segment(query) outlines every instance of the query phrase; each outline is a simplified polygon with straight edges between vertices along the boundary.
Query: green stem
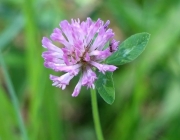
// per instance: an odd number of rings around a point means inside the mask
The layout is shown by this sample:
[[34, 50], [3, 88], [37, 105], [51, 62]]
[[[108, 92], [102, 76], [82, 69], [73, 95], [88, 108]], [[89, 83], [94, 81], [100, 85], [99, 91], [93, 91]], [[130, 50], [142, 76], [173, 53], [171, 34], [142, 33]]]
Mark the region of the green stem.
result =
[[91, 89], [91, 95], [92, 109], [93, 117], [95, 128], [96, 133], [97, 137], [98, 140], [103, 140], [104, 139], [103, 136], [100, 123], [98, 109], [97, 101], [96, 92], [95, 90]]
[[0, 52], [0, 63], [2, 67], [3, 75], [4, 73], [5, 82], [6, 82], [10, 97], [11, 97], [13, 106], [14, 108], [17, 119], [19, 126], [19, 128], [22, 134], [23, 138], [23, 140], [28, 140], [27, 135], [23, 121], [20, 111], [19, 106], [18, 100], [12, 84], [8, 73], [7, 70], [4, 60], [2, 56], [1, 49]]

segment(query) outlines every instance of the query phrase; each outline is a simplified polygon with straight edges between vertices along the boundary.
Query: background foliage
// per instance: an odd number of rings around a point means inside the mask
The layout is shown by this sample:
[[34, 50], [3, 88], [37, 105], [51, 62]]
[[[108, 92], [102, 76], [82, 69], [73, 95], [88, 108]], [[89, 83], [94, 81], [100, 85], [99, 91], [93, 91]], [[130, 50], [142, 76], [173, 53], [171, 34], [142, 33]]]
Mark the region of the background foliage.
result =
[[[59, 22], [64, 19], [79, 18], [84, 21], [88, 16], [95, 20], [98, 18], [111, 21], [110, 27], [116, 32], [116, 39], [123, 41], [131, 35], [140, 32], [148, 32], [152, 35], [150, 41], [145, 51], [133, 62], [125, 65], [119, 66], [119, 68], [113, 75], [116, 92], [116, 97], [115, 102], [111, 105], [106, 104], [98, 95], [99, 108], [102, 127], [106, 140], [176, 140], [180, 138], [180, 45], [180, 0], [154, 0], [89, 0], [85, 1], [77, 0], [0, 0], [0, 46], [1, 54], [5, 60], [11, 80], [19, 101], [21, 111], [30, 140], [91, 140], [96, 139], [93, 124], [91, 110], [91, 105], [89, 92], [85, 87], [77, 98], [72, 98], [71, 94], [78, 79], [73, 80], [66, 90], [62, 90], [51, 86], [52, 82], [49, 79], [49, 74], [56, 74], [52, 71], [43, 67], [41, 40], [43, 36], [49, 36], [53, 29], [58, 26]], [[19, 140], [21, 136], [11, 99], [8, 91], [8, 87], [5, 81], [5, 77], [0, 66], [0, 140]]]

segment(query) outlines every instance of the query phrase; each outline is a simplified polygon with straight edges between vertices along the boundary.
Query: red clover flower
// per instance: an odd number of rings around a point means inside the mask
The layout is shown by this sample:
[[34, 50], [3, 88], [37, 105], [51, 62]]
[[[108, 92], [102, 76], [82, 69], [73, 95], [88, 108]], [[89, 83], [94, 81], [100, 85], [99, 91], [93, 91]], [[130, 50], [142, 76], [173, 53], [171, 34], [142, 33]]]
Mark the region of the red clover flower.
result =
[[[50, 75], [50, 79], [54, 82], [52, 85], [63, 89], [64, 90], [69, 83], [72, 78], [80, 73], [80, 77], [79, 81], [76, 86], [72, 95], [74, 97], [78, 96], [82, 86], [87, 86], [87, 88], [95, 88], [94, 82], [97, 78], [96, 74], [93, 69], [96, 68], [104, 74], [107, 70], [113, 72], [118, 68], [113, 65], [108, 65], [103, 63], [104, 60], [117, 50], [119, 42], [113, 39], [114, 35], [112, 29], [107, 29], [110, 22], [109, 20], [105, 23], [99, 19], [95, 22], [92, 21], [90, 17], [86, 19], [88, 20], [80, 22], [80, 20], [74, 20], [72, 19], [70, 23], [66, 20], [60, 22], [60, 28], [55, 28], [51, 36], [52, 42], [49, 38], [43, 37], [42, 42], [42, 46], [48, 50], [43, 52], [42, 56], [45, 61], [44, 63], [45, 67], [52, 69], [55, 71], [59, 71], [66, 72], [65, 74], [59, 77], [58, 76]], [[52, 41], [60, 42], [63, 46], [60, 48], [53, 44]], [[105, 46], [109, 43], [107, 49]]]

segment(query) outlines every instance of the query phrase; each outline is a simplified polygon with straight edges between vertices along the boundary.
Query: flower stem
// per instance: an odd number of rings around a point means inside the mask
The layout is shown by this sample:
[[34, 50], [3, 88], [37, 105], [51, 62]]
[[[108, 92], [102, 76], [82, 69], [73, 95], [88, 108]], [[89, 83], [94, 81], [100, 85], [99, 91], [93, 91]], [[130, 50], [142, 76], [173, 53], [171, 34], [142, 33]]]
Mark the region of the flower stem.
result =
[[91, 89], [91, 97], [92, 109], [93, 117], [95, 128], [96, 133], [97, 137], [97, 140], [104, 140], [101, 128], [99, 117], [98, 109], [97, 100], [96, 91], [93, 89]]
[[17, 119], [19, 126], [20, 131], [23, 137], [23, 140], [28, 140], [27, 134], [25, 128], [22, 117], [20, 112], [18, 100], [12, 84], [8, 73], [7, 70], [2, 54], [0, 49], [0, 62], [2, 69], [4, 75], [5, 81], [6, 82], [10, 97], [11, 97], [13, 106], [14, 108]]

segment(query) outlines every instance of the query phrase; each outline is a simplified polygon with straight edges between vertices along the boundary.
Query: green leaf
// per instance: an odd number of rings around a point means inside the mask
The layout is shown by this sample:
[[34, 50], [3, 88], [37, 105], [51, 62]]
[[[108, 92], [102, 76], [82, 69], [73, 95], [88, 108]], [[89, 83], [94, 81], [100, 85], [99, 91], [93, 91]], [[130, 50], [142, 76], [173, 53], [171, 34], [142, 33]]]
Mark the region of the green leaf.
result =
[[114, 54], [107, 58], [106, 63], [110, 64], [119, 65], [120, 65], [131, 62], [132, 61], [138, 57], [144, 50], [149, 40], [150, 36], [150, 35], [151, 34], [143, 32], [145, 33], [140, 33], [133, 35], [127, 39], [121, 44], [120, 45], [118, 49]]
[[113, 73], [111, 72], [107, 72], [104, 74], [100, 73], [96, 82], [96, 88], [98, 91], [100, 95], [104, 100], [106, 102], [109, 104], [112, 104], [114, 102], [115, 98], [115, 94], [114, 83], [112, 77]]

